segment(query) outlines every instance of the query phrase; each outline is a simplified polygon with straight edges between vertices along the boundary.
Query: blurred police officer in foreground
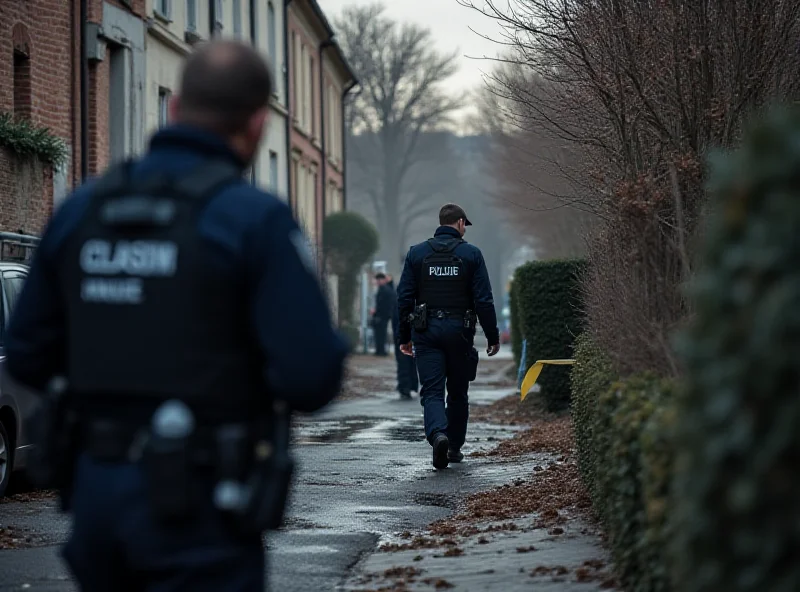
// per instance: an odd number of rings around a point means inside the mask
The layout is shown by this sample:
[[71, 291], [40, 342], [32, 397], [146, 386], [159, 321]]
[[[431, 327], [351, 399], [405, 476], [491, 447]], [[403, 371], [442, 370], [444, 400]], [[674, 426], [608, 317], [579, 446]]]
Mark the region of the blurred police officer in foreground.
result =
[[[242, 176], [254, 159], [268, 119], [273, 86], [267, 66], [254, 50], [235, 42], [212, 42], [201, 47], [185, 64], [181, 92], [170, 108], [175, 125], [156, 133], [144, 158], [111, 168], [103, 177], [77, 190], [54, 215], [43, 238], [6, 338], [7, 369], [16, 380], [49, 393], [60, 402], [44, 446], [65, 506], [73, 515], [73, 531], [63, 553], [83, 591], [138, 590], [263, 591], [265, 571], [262, 532], [280, 524], [292, 464], [287, 452], [289, 412], [318, 410], [337, 395], [347, 346], [335, 332], [303, 237], [286, 204], [249, 184]], [[66, 379], [50, 389], [53, 376]]]
[[[420, 396], [423, 407], [426, 437], [433, 448], [433, 465], [438, 469], [446, 468], [450, 462], [462, 462], [463, 456], [460, 450], [465, 441], [469, 413], [468, 396], [469, 382], [475, 379], [479, 355], [473, 346], [477, 319], [481, 324], [488, 341], [487, 354], [493, 357], [499, 350], [499, 334], [489, 277], [481, 251], [462, 239], [470, 223], [462, 207], [447, 203], [439, 212], [439, 227], [432, 238], [411, 248], [406, 258], [398, 290], [401, 350], [406, 355], [415, 355], [421, 388]], [[445, 408], [445, 388], [447, 392], [447, 404]]]

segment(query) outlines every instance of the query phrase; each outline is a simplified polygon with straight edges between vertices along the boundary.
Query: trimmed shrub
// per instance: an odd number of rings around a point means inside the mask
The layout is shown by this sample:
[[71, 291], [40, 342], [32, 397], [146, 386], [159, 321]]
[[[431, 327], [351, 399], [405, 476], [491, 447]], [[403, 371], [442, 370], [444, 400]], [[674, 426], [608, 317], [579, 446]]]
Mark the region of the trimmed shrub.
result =
[[348, 324], [342, 326], [340, 330], [349, 344], [351, 352], [355, 350], [358, 345], [360, 341], [360, 332], [359, 328], [353, 325]]
[[[609, 536], [616, 573], [624, 589], [629, 592], [664, 592], [670, 589], [665, 567], [664, 522], [667, 500], [663, 490], [668, 490], [671, 473], [671, 448], [660, 446], [670, 436], [661, 430], [663, 417], [660, 410], [671, 403], [672, 387], [668, 382], [647, 376], [616, 383], [599, 399], [599, 411], [603, 419], [597, 429], [598, 448], [602, 455], [599, 459], [596, 485], [601, 505], [600, 512]], [[659, 482], [648, 484], [648, 479], [657, 475], [663, 478]]]
[[669, 588], [665, 557], [669, 495], [673, 471], [672, 436], [675, 415], [673, 383], [650, 376], [644, 376], [611, 383], [615, 375], [608, 359], [586, 334], [577, 338], [572, 380], [572, 414], [581, 475], [590, 493], [594, 511], [608, 534], [617, 576], [627, 592], [668, 592]]
[[702, 264], [690, 291], [695, 315], [677, 346], [686, 366], [687, 390], [679, 400], [680, 426], [678, 431], [672, 552], [674, 587], [681, 592], [792, 592], [800, 590], [800, 480], [798, 476], [800, 451], [800, 269], [800, 110], [776, 112], [746, 134], [740, 152], [711, 162], [712, 214], [702, 251]]
[[601, 511], [603, 500], [596, 486], [598, 482], [597, 470], [602, 467], [599, 460], [604, 455], [598, 448], [598, 433], [611, 428], [597, 423], [611, 419], [599, 416], [598, 404], [600, 396], [608, 390], [616, 377], [609, 361], [587, 334], [583, 332], [576, 340], [574, 357], [576, 362], [571, 371], [571, 408], [574, 434], [578, 455], [578, 462], [583, 480], [586, 485], [599, 518], [603, 519]]
[[512, 352], [515, 363], [514, 372], [519, 367], [522, 350], [522, 337], [521, 333], [518, 309], [514, 295], [514, 281], [512, 280], [509, 290], [510, 333]]
[[[521, 338], [528, 341], [526, 366], [532, 365], [537, 359], [572, 358], [575, 336], [582, 332], [583, 316], [580, 310], [578, 278], [584, 266], [583, 260], [531, 261], [515, 270], [511, 299], [516, 300], [517, 316]], [[570, 393], [570, 368], [553, 366], [542, 373], [538, 381], [548, 409], [553, 412], [568, 408]]]
[[358, 283], [358, 276], [362, 267], [376, 251], [379, 245], [378, 233], [371, 223], [358, 213], [345, 211], [329, 215], [323, 222], [323, 248], [327, 264], [331, 272], [338, 276], [339, 326], [354, 325], [353, 313]]

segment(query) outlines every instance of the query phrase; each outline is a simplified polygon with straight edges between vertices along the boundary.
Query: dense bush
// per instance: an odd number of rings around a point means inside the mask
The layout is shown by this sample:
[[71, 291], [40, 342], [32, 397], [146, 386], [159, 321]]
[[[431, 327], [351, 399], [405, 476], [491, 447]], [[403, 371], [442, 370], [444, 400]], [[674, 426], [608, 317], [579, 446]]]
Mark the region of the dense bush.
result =
[[673, 544], [675, 589], [681, 592], [791, 592], [800, 590], [800, 476], [800, 267], [800, 111], [776, 113], [746, 135], [740, 153], [714, 162], [711, 173], [712, 216], [703, 250], [703, 265], [691, 289], [695, 316], [679, 348], [686, 365], [687, 389], [679, 404], [680, 424], [677, 440], [676, 504]]
[[669, 590], [665, 556], [668, 498], [672, 474], [672, 429], [674, 420], [673, 383], [648, 376], [613, 382], [614, 374], [607, 358], [587, 336], [581, 335], [576, 344], [576, 364], [573, 368], [572, 389], [572, 407], [580, 470], [591, 496], [594, 510], [608, 534], [617, 575], [627, 592], [665, 592]]
[[510, 333], [512, 352], [515, 363], [515, 371], [519, 367], [522, 349], [522, 339], [516, 298], [514, 296], [514, 281], [512, 280], [509, 290], [509, 307]]
[[329, 215], [324, 221], [323, 232], [323, 248], [327, 265], [332, 273], [338, 276], [339, 325], [353, 325], [353, 311], [359, 274], [362, 267], [376, 251], [379, 245], [378, 233], [373, 225], [358, 213], [344, 211]]
[[359, 328], [355, 326], [350, 324], [345, 324], [340, 329], [342, 333], [347, 341], [350, 348], [350, 351], [354, 351], [358, 345], [360, 340], [360, 332]]
[[[561, 260], [557, 261], [537, 261], [524, 264], [516, 270], [512, 290], [512, 299], [516, 302], [518, 323], [522, 339], [527, 340], [526, 365], [530, 366], [538, 359], [560, 359], [572, 357], [575, 337], [582, 331], [583, 319], [579, 304], [578, 278], [584, 266], [583, 260]], [[552, 366], [542, 373], [538, 381], [549, 411], [565, 409], [569, 403], [570, 389], [569, 382], [570, 370], [568, 366]]]
[[598, 404], [600, 396], [607, 391], [614, 380], [613, 370], [608, 360], [585, 332], [576, 339], [574, 356], [577, 363], [572, 367], [571, 382], [571, 406], [574, 435], [578, 452], [578, 462], [582, 477], [590, 493], [594, 507], [601, 518], [602, 498], [596, 485], [598, 481], [596, 472], [601, 466], [598, 460], [604, 455], [598, 448], [596, 433], [611, 428], [600, 423], [611, 418], [599, 416]]

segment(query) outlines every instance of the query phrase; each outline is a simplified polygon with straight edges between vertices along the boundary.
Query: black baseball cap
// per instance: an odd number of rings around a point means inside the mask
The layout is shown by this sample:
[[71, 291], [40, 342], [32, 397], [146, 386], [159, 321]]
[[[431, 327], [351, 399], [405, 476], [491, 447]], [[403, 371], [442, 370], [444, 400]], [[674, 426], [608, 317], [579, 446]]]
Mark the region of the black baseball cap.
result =
[[456, 204], [448, 203], [441, 207], [439, 214], [439, 222], [442, 226], [455, 224], [460, 219], [464, 219], [466, 227], [472, 225], [467, 216], [463, 208], [462, 208]]

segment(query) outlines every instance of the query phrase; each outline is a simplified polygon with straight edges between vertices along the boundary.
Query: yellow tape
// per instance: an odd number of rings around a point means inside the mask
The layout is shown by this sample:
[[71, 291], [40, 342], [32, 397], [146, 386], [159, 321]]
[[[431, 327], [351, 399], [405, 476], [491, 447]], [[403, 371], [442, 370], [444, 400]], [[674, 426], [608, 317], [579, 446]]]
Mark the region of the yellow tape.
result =
[[576, 360], [568, 359], [563, 359], [559, 360], [540, 360], [535, 362], [528, 371], [523, 379], [521, 389], [520, 388], [521, 401], [524, 401], [528, 393], [536, 382], [542, 370], [544, 365], [573, 365]]

